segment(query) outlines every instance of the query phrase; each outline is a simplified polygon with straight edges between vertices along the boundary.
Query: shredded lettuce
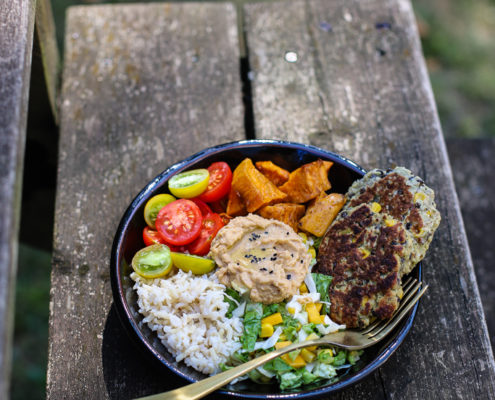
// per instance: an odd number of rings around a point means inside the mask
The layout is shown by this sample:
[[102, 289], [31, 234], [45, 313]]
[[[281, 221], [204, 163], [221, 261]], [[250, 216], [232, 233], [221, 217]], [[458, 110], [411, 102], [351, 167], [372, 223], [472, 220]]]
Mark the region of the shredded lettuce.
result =
[[263, 308], [261, 303], [256, 303], [248, 302], [246, 306], [246, 310], [244, 316], [244, 333], [241, 339], [242, 346], [244, 350], [249, 351], [253, 351], [255, 346], [256, 341], [260, 333], [261, 329], [261, 321], [263, 313]]
[[322, 274], [318, 273], [311, 273], [316, 286], [318, 293], [320, 293], [320, 301], [324, 303], [321, 312], [323, 314], [328, 314], [328, 305], [324, 302], [329, 303], [329, 295], [328, 290], [333, 278], [332, 276]]
[[231, 318], [232, 316], [232, 312], [239, 306], [241, 301], [241, 297], [239, 293], [233, 289], [230, 288], [226, 288], [224, 298], [224, 302], [228, 303], [229, 304], [229, 308], [226, 314], [226, 317]]

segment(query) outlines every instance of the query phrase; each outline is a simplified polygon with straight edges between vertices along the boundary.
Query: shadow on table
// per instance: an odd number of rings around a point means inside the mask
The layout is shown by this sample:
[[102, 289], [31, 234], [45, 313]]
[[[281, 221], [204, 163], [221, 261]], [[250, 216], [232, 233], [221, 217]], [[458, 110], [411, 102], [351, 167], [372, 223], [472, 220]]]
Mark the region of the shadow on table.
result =
[[127, 334], [120, 321], [113, 302], [106, 321], [103, 335], [102, 354], [103, 373], [109, 399], [130, 399], [174, 389], [187, 383], [186, 381], [169, 371], [155, 360], [145, 355], [134, 341]]

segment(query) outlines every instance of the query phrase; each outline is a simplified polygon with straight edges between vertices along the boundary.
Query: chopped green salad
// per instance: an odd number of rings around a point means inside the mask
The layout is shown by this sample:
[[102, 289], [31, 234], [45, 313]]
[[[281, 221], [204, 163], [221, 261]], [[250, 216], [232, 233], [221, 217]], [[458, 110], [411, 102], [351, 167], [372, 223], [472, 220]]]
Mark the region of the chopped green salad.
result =
[[[226, 290], [224, 300], [229, 304], [228, 317], [235, 316], [243, 318], [244, 331], [240, 341], [242, 345], [241, 349], [234, 353], [230, 361], [222, 366], [223, 371], [274, 350], [299, 342], [317, 339], [329, 333], [344, 329], [345, 325], [339, 325], [330, 320], [328, 316], [329, 299], [328, 292], [332, 277], [317, 273], [308, 273], [297, 294], [287, 301], [268, 305], [252, 302], [230, 287]], [[291, 389], [336, 377], [338, 369], [348, 369], [358, 361], [363, 351], [347, 351], [335, 348], [312, 346], [290, 352], [268, 362], [249, 373], [247, 377], [259, 383], [267, 383], [274, 379], [278, 380], [281, 390]]]

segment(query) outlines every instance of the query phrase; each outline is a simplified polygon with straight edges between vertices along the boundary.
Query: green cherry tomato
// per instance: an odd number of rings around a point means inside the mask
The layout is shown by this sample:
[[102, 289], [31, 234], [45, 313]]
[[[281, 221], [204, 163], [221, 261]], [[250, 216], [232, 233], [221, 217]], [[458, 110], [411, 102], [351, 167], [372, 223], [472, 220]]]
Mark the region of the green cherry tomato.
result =
[[194, 170], [186, 171], [178, 174], [169, 179], [168, 185], [170, 192], [177, 197], [189, 199], [200, 195], [206, 190], [209, 180], [209, 173], [207, 169], [196, 169]]
[[191, 272], [196, 275], [200, 275], [205, 274], [213, 270], [215, 266], [215, 262], [211, 259], [203, 257], [182, 253], [175, 252], [171, 252], [172, 262], [176, 267], [186, 272], [192, 271]]
[[132, 267], [136, 273], [145, 278], [155, 278], [163, 276], [170, 272], [173, 265], [170, 250], [168, 246], [161, 244], [154, 244], [138, 251], [134, 256], [132, 260]]
[[155, 229], [155, 224], [156, 218], [160, 210], [166, 205], [177, 199], [175, 197], [169, 194], [160, 194], [153, 197], [146, 203], [144, 211], [144, 218], [147, 224], [150, 228]]

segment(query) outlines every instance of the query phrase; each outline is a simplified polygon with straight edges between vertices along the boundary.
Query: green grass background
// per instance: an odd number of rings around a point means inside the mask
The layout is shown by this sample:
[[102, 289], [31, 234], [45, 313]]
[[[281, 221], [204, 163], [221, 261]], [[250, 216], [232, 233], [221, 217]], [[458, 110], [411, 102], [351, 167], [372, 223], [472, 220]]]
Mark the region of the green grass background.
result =
[[[445, 137], [495, 137], [495, 0], [413, 0], [424, 52]], [[31, 239], [20, 245], [15, 312], [14, 345], [11, 396], [13, 400], [45, 398], [50, 277], [51, 261], [49, 238], [40, 244]], [[31, 212], [42, 213], [41, 209], [53, 207], [54, 179], [34, 193], [22, 194], [29, 199], [23, 199], [23, 217]], [[58, 40], [62, 47], [65, 11], [67, 7], [75, 4], [114, 3], [119, 1], [78, 0], [51, 0], [56, 23]], [[34, 224], [52, 224], [52, 211], [45, 214], [49, 217], [42, 221], [30, 220]], [[26, 231], [30, 226], [21, 222], [21, 241], [30, 235]], [[41, 231], [50, 236], [51, 227], [41, 226]], [[54, 169], [55, 157], [51, 157], [50, 168]], [[244, 0], [236, 0], [237, 4]]]

